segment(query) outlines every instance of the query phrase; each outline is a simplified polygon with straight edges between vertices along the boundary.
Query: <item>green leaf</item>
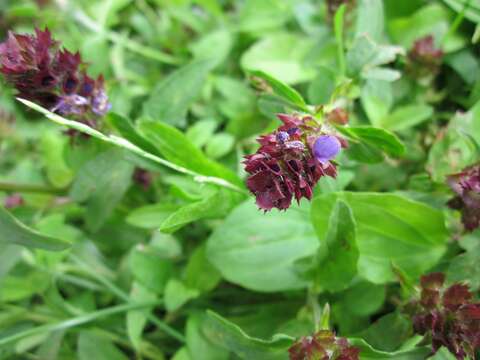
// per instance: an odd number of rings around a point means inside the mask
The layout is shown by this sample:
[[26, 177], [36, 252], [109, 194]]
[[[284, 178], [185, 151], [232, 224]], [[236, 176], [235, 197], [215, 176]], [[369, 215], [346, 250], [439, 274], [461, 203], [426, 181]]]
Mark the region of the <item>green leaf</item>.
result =
[[266, 81], [268, 85], [272, 88], [274, 94], [278, 96], [287, 102], [292, 104], [304, 111], [306, 111], [307, 104], [301, 95], [296, 90], [285, 83], [279, 80], [263, 71], [250, 71], [249, 73], [253, 76], [257, 77]]
[[381, 122], [389, 113], [394, 101], [392, 86], [389, 82], [378, 80], [368, 80], [362, 89], [361, 96], [361, 103], [372, 125], [377, 127], [381, 126]]
[[347, 204], [341, 200], [337, 200], [329, 219], [328, 231], [325, 238], [320, 238], [320, 246], [315, 260], [316, 276], [317, 283], [322, 289], [333, 292], [339, 291], [348, 287], [357, 273], [357, 265], [359, 253], [355, 239], [355, 221], [351, 210]]
[[[408, 17], [402, 17], [394, 19], [388, 22], [388, 31], [394, 42], [402, 46], [407, 49], [411, 48], [415, 41], [420, 38], [430, 35], [435, 37], [436, 42], [440, 43], [448, 32], [451, 24], [454, 19], [454, 14], [446, 7], [438, 3], [430, 3], [427, 5], [419, 8], [415, 13]], [[444, 51], [449, 52], [460, 50], [465, 44], [465, 38], [459, 34], [450, 34], [447, 39], [442, 45]]]
[[78, 360], [90, 360], [94, 359], [99, 360], [126, 360], [128, 359], [111, 341], [106, 338], [103, 338], [91, 332], [86, 331], [82, 331], [78, 338]]
[[168, 312], [172, 312], [178, 310], [179, 308], [190, 300], [195, 298], [199, 296], [199, 291], [195, 289], [191, 289], [187, 287], [184, 283], [175, 279], [170, 279], [166, 285], [164, 298], [165, 302], [165, 307]]
[[367, 342], [378, 350], [389, 351], [394, 351], [400, 347], [412, 334], [413, 331], [411, 319], [406, 316], [398, 312], [394, 312], [386, 315], [377, 320], [367, 329], [361, 333], [361, 337]]
[[196, 248], [190, 256], [187, 264], [185, 268], [184, 279], [185, 284], [190, 288], [196, 289], [202, 292], [208, 292], [215, 288], [221, 280], [221, 275], [217, 269], [209, 262], [206, 256], [206, 245], [204, 244]]
[[405, 151], [405, 147], [396, 135], [386, 130], [379, 128], [367, 126], [360, 126], [356, 127], [338, 127], [337, 129], [344, 135], [350, 138], [382, 151], [388, 155], [394, 157], [399, 157], [403, 155]]
[[131, 163], [125, 161], [123, 151], [118, 149], [113, 149], [104, 152], [86, 163], [80, 170], [71, 188], [70, 194], [75, 200], [80, 202], [87, 201], [87, 207], [86, 220], [88, 228], [92, 231], [98, 231], [112, 213], [116, 206], [121, 200], [130, 185], [134, 167]]
[[[128, 336], [133, 345], [135, 349], [139, 349], [141, 345], [142, 339], [142, 334], [145, 327], [147, 323], [147, 316], [151, 313], [151, 309], [137, 309], [128, 311], [126, 315], [126, 327]], [[132, 287], [130, 294], [130, 298], [132, 302], [152, 302], [156, 300], [156, 295], [145, 287], [136, 282], [133, 282]]]
[[465, 17], [475, 23], [480, 23], [480, 2], [477, 0], [443, 0], [444, 2], [457, 12], [463, 13]]
[[[347, 68], [350, 76], [355, 77], [361, 77], [368, 78], [368, 72], [374, 69], [379, 69], [380, 66], [393, 62], [399, 54], [404, 54], [404, 50], [400, 47], [387, 45], [379, 45], [368, 36], [364, 34], [356, 38], [353, 44], [347, 53], [346, 62], [347, 60]], [[395, 79], [389, 78], [390, 81]]]
[[293, 84], [303, 82], [309, 80], [315, 75], [315, 70], [304, 63], [312, 48], [313, 44], [311, 39], [299, 35], [288, 33], [278, 33], [276, 34], [268, 35], [256, 43], [245, 52], [241, 59], [241, 65], [244, 70], [251, 71], [255, 70], [265, 72], [277, 79], [288, 84]]
[[207, 196], [203, 199], [181, 207], [167, 217], [160, 227], [160, 231], [168, 233], [176, 231], [187, 224], [201, 219], [218, 218], [225, 216], [231, 209], [241, 201], [243, 197], [227, 191], [223, 191], [216, 191], [211, 195]]
[[232, 48], [233, 42], [232, 34], [226, 29], [221, 28], [205, 35], [199, 40], [191, 45], [190, 48], [194, 56], [195, 60], [201, 60], [203, 59], [212, 61], [215, 66], [220, 65], [227, 57]]
[[389, 359], [396, 360], [420, 360], [425, 359], [426, 356], [431, 353], [431, 347], [429, 346], [416, 347], [409, 349], [405, 350], [401, 350], [393, 352], [388, 352], [382, 351], [375, 349], [365, 341], [362, 339], [349, 339], [349, 343], [353, 346], [360, 348], [361, 360], [385, 360]]
[[129, 259], [129, 267], [134, 277], [137, 281], [148, 289], [153, 291], [157, 294], [163, 293], [166, 284], [172, 273], [172, 263], [168, 260], [164, 259], [151, 248], [139, 244], [131, 253]]
[[41, 144], [48, 180], [53, 186], [60, 188], [67, 186], [72, 181], [73, 175], [71, 170], [66, 164], [63, 155], [64, 148], [67, 143], [67, 139], [63, 136], [59, 136], [58, 132], [48, 131], [43, 134], [41, 140]]
[[218, 125], [218, 123], [214, 120], [203, 120], [196, 122], [193, 126], [189, 127], [185, 134], [188, 139], [192, 143], [199, 148], [203, 147], [209, 140], [214, 133]]
[[141, 228], [150, 229], [155, 229], [159, 228], [166, 219], [177, 210], [178, 210], [179, 206], [175, 204], [167, 203], [162, 202], [157, 204], [151, 205], [146, 205], [133, 210], [126, 218], [126, 222], [130, 224]]
[[380, 284], [395, 280], [396, 277], [392, 270], [392, 263], [396, 264], [405, 271], [407, 275], [414, 277], [419, 276], [437, 263], [445, 251], [445, 243], [448, 237], [442, 212], [421, 203], [407, 199], [399, 195], [383, 193], [362, 193], [340, 192], [316, 197], [313, 202], [311, 213], [316, 232], [320, 239], [325, 238], [328, 231], [330, 215], [338, 198], [344, 201], [351, 207], [357, 227], [356, 239], [360, 254], [358, 267], [360, 276], [374, 283]]
[[428, 358], [428, 360], [456, 360], [456, 358], [447, 348], [443, 347], [441, 347], [434, 355]]
[[320, 67], [318, 70], [317, 75], [310, 83], [308, 87], [308, 100], [313, 104], [324, 104], [329, 102], [335, 90], [336, 84], [336, 80], [335, 73], [327, 67]]
[[380, 309], [384, 303], [386, 296], [386, 290], [385, 285], [378, 285], [365, 281], [359, 281], [353, 285], [341, 294], [341, 305], [350, 313], [358, 317], [370, 316]]
[[480, 277], [479, 273], [480, 267], [480, 246], [477, 246], [472, 249], [470, 249], [465, 253], [459, 255], [452, 260], [448, 268], [447, 275], [447, 279], [449, 283], [459, 282], [466, 283], [469, 285], [472, 291], [477, 291], [480, 287]]
[[160, 153], [168, 160], [180, 166], [188, 169], [202, 175], [219, 177], [238, 185], [239, 186], [244, 185], [233, 172], [219, 164], [207, 158], [196, 146], [192, 144], [184, 134], [177, 129], [167, 124], [159, 122], [144, 121], [139, 124], [140, 132], [150, 141], [154, 144]]
[[399, 131], [404, 130], [419, 124], [427, 120], [431, 119], [434, 111], [432, 107], [428, 105], [423, 105], [409, 105], [397, 108], [395, 111], [386, 117], [381, 121], [381, 126], [386, 128], [392, 131]]
[[188, 109], [197, 98], [205, 83], [207, 76], [212, 69], [214, 64], [211, 60], [197, 60], [171, 73], [156, 86], [149, 98], [143, 105], [143, 114], [155, 120], [182, 127], [186, 125], [186, 117]]
[[358, 5], [358, 9], [356, 29], [356, 37], [361, 36], [367, 34], [375, 41], [379, 42], [379, 41], [383, 40], [384, 24], [384, 17], [383, 0], [360, 0]]
[[229, 360], [229, 352], [226, 350], [214, 344], [204, 335], [203, 330], [204, 323], [207, 321], [207, 314], [195, 313], [189, 317], [186, 324], [186, 344], [191, 358], [197, 360]]
[[110, 124], [126, 139], [140, 148], [150, 153], [159, 155], [157, 148], [144, 137], [138, 133], [132, 122], [127, 118], [115, 113], [107, 113], [106, 121]]
[[3, 303], [18, 301], [27, 299], [35, 295], [40, 295], [48, 288], [50, 280], [48, 274], [40, 272], [30, 272], [21, 276], [8, 275], [3, 278], [1, 282], [0, 295], [0, 301]]
[[211, 158], [216, 159], [220, 158], [228, 154], [233, 148], [235, 144], [235, 138], [231, 135], [227, 133], [218, 133], [211, 137], [206, 146], [205, 151], [207, 156]]
[[212, 311], [208, 311], [208, 321], [204, 328], [204, 333], [211, 341], [228, 350], [233, 352], [241, 359], [283, 360], [288, 360], [288, 348], [293, 344], [294, 338], [282, 334], [274, 335], [271, 340], [264, 340], [252, 337], [246, 334], [241, 328]]
[[258, 210], [252, 201], [247, 201], [233, 210], [221, 225], [217, 227], [209, 238], [207, 244], [207, 258], [222, 274], [227, 280], [253, 290], [267, 292], [304, 288], [308, 283], [297, 274], [294, 263], [298, 259], [313, 255], [318, 245], [313, 228], [308, 218], [308, 213], [303, 209], [293, 207], [289, 209], [289, 216], [285, 217], [283, 213], [274, 211], [265, 214]]
[[278, 29], [292, 17], [292, 1], [278, 0], [264, 0], [260, 2], [253, 0], [246, 0], [242, 5], [240, 14], [239, 15], [239, 31], [262, 35], [265, 33], [272, 30]]
[[26, 226], [9, 213], [7, 210], [0, 206], [0, 243], [5, 244], [15, 244], [24, 246], [30, 248], [35, 248], [53, 251], [59, 251], [68, 249], [71, 245], [69, 242], [48, 236], [46, 236]]

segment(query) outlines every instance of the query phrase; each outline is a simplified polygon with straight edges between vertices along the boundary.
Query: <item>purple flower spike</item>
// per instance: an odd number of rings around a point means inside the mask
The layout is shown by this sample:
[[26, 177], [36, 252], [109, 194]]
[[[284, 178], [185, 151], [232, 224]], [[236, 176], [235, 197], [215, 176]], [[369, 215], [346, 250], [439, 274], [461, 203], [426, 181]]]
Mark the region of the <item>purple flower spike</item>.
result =
[[[102, 75], [95, 79], [89, 77], [86, 72], [87, 68], [80, 55], [61, 48], [61, 44], [53, 39], [48, 29], [42, 30], [36, 29], [34, 35], [23, 35], [9, 32], [6, 40], [0, 44], [0, 72], [5, 78], [7, 82], [16, 88], [18, 96], [37, 103], [53, 112], [70, 117], [89, 126], [96, 126], [98, 119], [106, 114], [110, 108], [110, 104], [104, 88], [104, 81]], [[69, 131], [72, 136], [76, 132]]]
[[316, 159], [321, 163], [325, 163], [335, 158], [340, 151], [341, 147], [341, 144], [337, 137], [330, 135], [321, 135], [315, 142], [313, 146], [313, 152]]

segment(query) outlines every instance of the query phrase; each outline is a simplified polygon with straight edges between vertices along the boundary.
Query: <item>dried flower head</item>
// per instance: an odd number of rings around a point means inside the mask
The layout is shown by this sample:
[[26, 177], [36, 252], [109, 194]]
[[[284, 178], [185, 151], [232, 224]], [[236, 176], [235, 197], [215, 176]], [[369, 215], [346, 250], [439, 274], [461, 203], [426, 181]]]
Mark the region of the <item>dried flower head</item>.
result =
[[467, 356], [476, 360], [476, 352], [480, 350], [480, 303], [472, 303], [473, 296], [467, 285], [456, 283], [446, 288], [445, 283], [445, 276], [441, 273], [432, 273], [421, 278], [421, 297], [414, 303], [415, 313], [413, 319], [415, 331], [419, 334], [428, 336], [432, 343], [433, 354], [442, 346], [446, 347], [458, 360], [464, 360]]
[[408, 54], [408, 63], [407, 70], [416, 77], [424, 77], [430, 75], [434, 75], [437, 73], [442, 62], [443, 55], [443, 51], [435, 47], [435, 42], [432, 35], [428, 35], [415, 41], [414, 45]]
[[62, 115], [72, 117], [90, 126], [96, 126], [97, 119], [102, 116], [111, 108], [104, 87], [104, 81], [101, 75], [95, 80], [87, 75], [85, 65], [82, 61], [79, 53], [72, 53], [64, 49], [60, 49], [60, 44], [52, 38], [50, 31], [46, 29], [42, 31], [36, 28], [35, 35], [23, 35], [9, 32], [6, 41], [0, 44], [0, 72], [4, 75], [7, 82], [16, 88], [18, 96], [35, 102], [52, 111]]
[[313, 195], [313, 188], [322, 176], [336, 177], [336, 166], [333, 160], [340, 150], [342, 143], [335, 135], [329, 134], [309, 116], [302, 117], [290, 115], [281, 114], [277, 115], [283, 123], [275, 132], [262, 136], [258, 140], [261, 146], [255, 154], [247, 155], [244, 162], [246, 172], [250, 174], [247, 180], [247, 186], [256, 197], [258, 207], [268, 212], [271, 208], [286, 209], [290, 206], [293, 197], [299, 202], [301, 198], [311, 199]]
[[357, 347], [350, 346], [347, 339], [336, 337], [334, 333], [328, 330], [321, 330], [312, 336], [302, 337], [294, 344], [289, 349], [290, 360], [358, 360], [360, 351]]
[[349, 120], [349, 116], [348, 112], [344, 109], [340, 107], [338, 107], [330, 111], [327, 115], [327, 120], [332, 123], [334, 124], [341, 125], [345, 125], [347, 124]]
[[448, 205], [452, 208], [461, 211], [462, 215], [462, 221], [466, 230], [471, 231], [480, 226], [480, 165], [478, 164], [465, 169], [461, 172], [448, 176], [447, 182], [451, 188], [457, 195], [449, 201]]

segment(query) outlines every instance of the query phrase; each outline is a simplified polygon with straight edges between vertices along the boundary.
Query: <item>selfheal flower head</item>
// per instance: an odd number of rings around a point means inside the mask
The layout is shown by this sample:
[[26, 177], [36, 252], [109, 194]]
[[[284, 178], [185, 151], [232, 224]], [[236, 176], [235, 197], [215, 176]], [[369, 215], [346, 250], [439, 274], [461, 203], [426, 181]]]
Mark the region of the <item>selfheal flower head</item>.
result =
[[153, 181], [153, 177], [151, 173], [147, 170], [137, 167], [137, 169], [136, 167], [132, 176], [133, 181], [140, 186], [145, 190], [149, 189]]
[[476, 164], [463, 170], [462, 172], [448, 176], [447, 181], [450, 187], [457, 195], [449, 201], [448, 205], [452, 208], [461, 211], [462, 215], [462, 221], [466, 230], [471, 231], [480, 226], [480, 164]]
[[86, 75], [86, 68], [79, 53], [72, 53], [64, 49], [60, 49], [60, 44], [53, 39], [48, 29], [43, 30], [35, 29], [35, 35], [23, 35], [9, 32], [6, 41], [0, 44], [0, 70], [8, 83], [15, 87], [18, 92], [18, 96], [35, 102], [52, 111], [62, 115], [71, 117], [88, 125], [96, 124], [96, 119], [104, 115], [111, 108], [104, 87], [104, 82], [101, 76], [95, 80]]
[[[331, 161], [340, 149], [340, 143], [338, 139], [331, 139], [329, 135], [323, 134], [321, 126], [308, 116], [303, 117], [283, 114], [278, 114], [279, 119], [284, 123], [277, 130], [272, 133], [262, 136], [258, 140], [260, 147], [255, 154], [247, 155], [244, 162], [246, 171], [249, 175], [247, 182], [247, 186], [256, 197], [256, 201], [259, 208], [268, 211], [274, 208], [282, 210], [289, 208], [294, 197], [298, 203], [301, 198], [311, 199], [313, 195], [313, 188], [322, 176], [336, 177], [336, 165]], [[316, 138], [322, 138], [317, 147], [319, 158], [315, 154]], [[326, 147], [322, 150], [321, 143], [326, 143]]]
[[358, 360], [360, 350], [357, 348], [349, 345], [348, 341], [344, 338], [337, 338], [334, 333], [328, 330], [320, 330], [312, 336], [302, 337], [295, 343], [289, 349], [290, 360]]
[[430, 75], [434, 75], [437, 73], [442, 62], [443, 52], [441, 49], [435, 47], [435, 42], [432, 35], [429, 35], [416, 40], [408, 54], [408, 71], [416, 77], [422, 77]]
[[433, 354], [444, 345], [458, 360], [462, 360], [469, 356], [475, 360], [475, 353], [480, 350], [480, 303], [472, 302], [473, 295], [467, 285], [458, 283], [452, 285], [448, 287], [445, 286], [445, 276], [441, 273], [434, 273], [421, 277], [421, 297], [414, 302], [415, 312], [413, 318], [415, 332], [421, 335], [425, 335], [431, 339]]

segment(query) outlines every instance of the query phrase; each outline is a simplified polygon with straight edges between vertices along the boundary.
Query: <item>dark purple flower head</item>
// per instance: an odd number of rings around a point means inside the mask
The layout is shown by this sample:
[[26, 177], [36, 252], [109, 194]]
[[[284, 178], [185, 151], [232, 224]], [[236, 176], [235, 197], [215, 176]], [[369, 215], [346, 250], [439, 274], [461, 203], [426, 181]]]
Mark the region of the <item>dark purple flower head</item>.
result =
[[441, 273], [434, 273], [421, 277], [421, 298], [414, 303], [415, 313], [413, 317], [414, 329], [419, 335], [426, 335], [431, 339], [433, 354], [444, 345], [458, 360], [462, 360], [469, 356], [475, 360], [475, 353], [480, 350], [480, 303], [472, 303], [473, 296], [467, 285], [458, 283], [445, 287], [445, 276]]
[[72, 53], [64, 49], [60, 49], [60, 44], [53, 39], [48, 29], [43, 30], [35, 29], [35, 35], [22, 35], [9, 32], [6, 41], [0, 44], [0, 72], [4, 74], [6, 81], [17, 89], [18, 96], [35, 102], [52, 111], [68, 117], [72, 117], [88, 125], [97, 124], [96, 119], [104, 115], [111, 108], [104, 87], [104, 82], [101, 76], [95, 80], [89, 77], [86, 73], [84, 64], [79, 53]]
[[150, 187], [152, 183], [153, 179], [152, 173], [151, 173], [147, 170], [140, 168], [136, 167], [134, 171], [132, 178], [135, 183], [141, 186], [144, 190], [148, 190]]
[[480, 226], [480, 165], [478, 164], [467, 168], [462, 171], [462, 172], [448, 176], [447, 181], [452, 190], [456, 193], [456, 196], [452, 199], [448, 203], [451, 208], [462, 211], [462, 221], [466, 230], [471, 231]]
[[428, 75], [434, 75], [437, 73], [442, 62], [443, 55], [443, 51], [435, 47], [435, 42], [432, 35], [428, 35], [415, 41], [414, 45], [408, 54], [408, 71], [417, 77], [422, 77]]
[[[335, 136], [323, 134], [321, 126], [308, 116], [301, 117], [283, 114], [277, 115], [283, 123], [275, 132], [262, 136], [258, 140], [261, 146], [256, 153], [245, 157], [245, 169], [249, 176], [247, 180], [247, 186], [256, 197], [257, 205], [262, 209], [266, 211], [276, 208], [281, 210], [289, 207], [294, 196], [298, 203], [302, 197], [311, 199], [313, 195], [313, 188], [322, 176], [336, 177], [336, 165], [331, 161], [340, 150], [340, 142]], [[317, 139], [321, 139], [318, 143]]]
[[328, 330], [321, 330], [312, 336], [302, 337], [295, 343], [289, 349], [290, 360], [358, 360], [360, 350], [357, 348], [349, 345], [348, 341], [344, 338], [337, 338], [334, 333]]
[[19, 194], [13, 194], [5, 198], [4, 203], [5, 208], [10, 209], [18, 207], [24, 205], [24, 201], [23, 197]]

